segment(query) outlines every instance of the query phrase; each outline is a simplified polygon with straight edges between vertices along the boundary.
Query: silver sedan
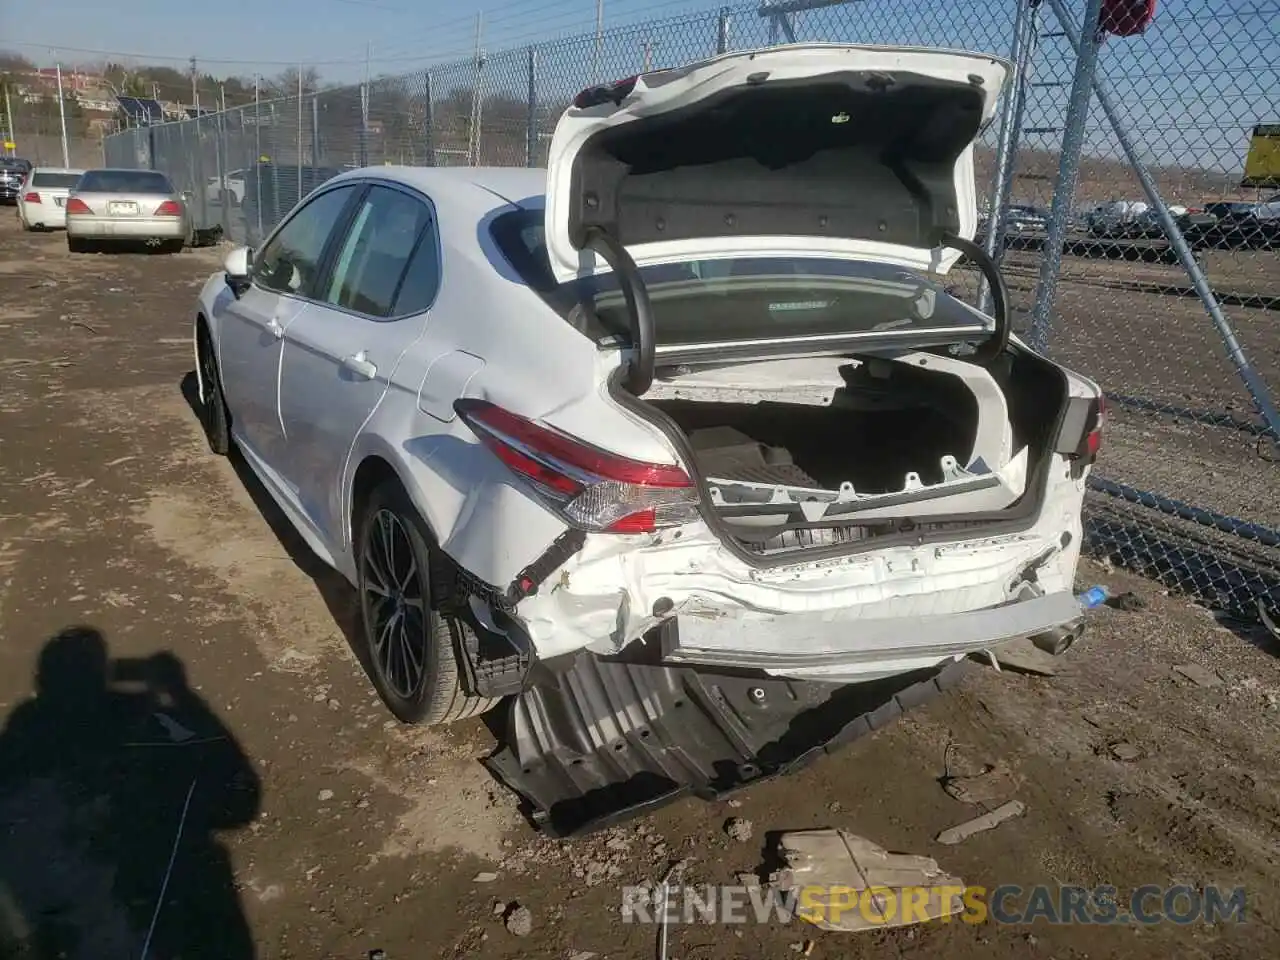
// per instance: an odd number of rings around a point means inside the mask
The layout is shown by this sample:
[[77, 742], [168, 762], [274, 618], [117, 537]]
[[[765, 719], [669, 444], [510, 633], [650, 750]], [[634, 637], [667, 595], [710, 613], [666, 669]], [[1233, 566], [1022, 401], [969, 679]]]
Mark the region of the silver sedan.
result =
[[66, 206], [67, 242], [72, 253], [87, 252], [93, 245], [111, 243], [144, 243], [178, 253], [191, 236], [190, 218], [183, 198], [166, 175], [156, 171], [123, 169], [95, 169], [86, 171], [70, 193]]

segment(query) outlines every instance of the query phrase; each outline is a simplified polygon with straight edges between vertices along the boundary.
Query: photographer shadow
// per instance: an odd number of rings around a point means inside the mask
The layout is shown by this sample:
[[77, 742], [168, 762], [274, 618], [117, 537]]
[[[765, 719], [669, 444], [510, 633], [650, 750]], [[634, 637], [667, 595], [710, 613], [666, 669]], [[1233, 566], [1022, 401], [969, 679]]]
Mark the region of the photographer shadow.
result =
[[111, 960], [115, 958], [252, 960], [256, 951], [236, 892], [231, 861], [215, 832], [245, 826], [258, 814], [262, 784], [236, 739], [188, 684], [180, 659], [166, 652], [143, 660], [110, 660], [104, 635], [90, 626], [62, 630], [42, 647], [36, 679], [36, 695], [14, 709], [0, 736], [0, 958]]

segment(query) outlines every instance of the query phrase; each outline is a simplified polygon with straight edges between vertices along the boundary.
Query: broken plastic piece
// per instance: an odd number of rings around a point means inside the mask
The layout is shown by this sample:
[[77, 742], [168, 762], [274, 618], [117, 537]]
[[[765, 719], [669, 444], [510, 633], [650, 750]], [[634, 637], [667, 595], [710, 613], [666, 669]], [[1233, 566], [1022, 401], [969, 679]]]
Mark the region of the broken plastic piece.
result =
[[993, 829], [1005, 821], [1022, 815], [1026, 808], [1024, 802], [1017, 800], [1011, 800], [992, 811], [942, 831], [936, 838], [937, 842], [947, 845], [955, 845], [978, 833]]
[[785, 833], [778, 838], [777, 851], [786, 866], [770, 878], [770, 883], [780, 891], [806, 889], [807, 895], [794, 915], [826, 930], [852, 932], [905, 925], [902, 911], [895, 908], [910, 892], [915, 903], [922, 888], [930, 891], [922, 910], [908, 911], [912, 922], [954, 915], [962, 911], [963, 880], [945, 873], [934, 858], [923, 856], [892, 853], [868, 839], [840, 829], [827, 828]]

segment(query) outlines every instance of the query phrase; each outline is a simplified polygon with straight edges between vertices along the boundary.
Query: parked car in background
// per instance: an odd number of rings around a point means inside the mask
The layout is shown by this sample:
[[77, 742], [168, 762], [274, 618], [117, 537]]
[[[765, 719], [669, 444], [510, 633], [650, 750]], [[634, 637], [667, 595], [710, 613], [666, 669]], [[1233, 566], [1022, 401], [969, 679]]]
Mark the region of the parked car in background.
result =
[[0, 202], [11, 204], [16, 204], [24, 180], [32, 165], [24, 159], [12, 157], [0, 157]]
[[50, 167], [35, 167], [26, 178], [18, 200], [18, 215], [24, 230], [33, 231], [65, 228], [66, 223], [65, 206], [71, 190], [80, 180], [84, 171]]
[[1086, 219], [1088, 231], [1094, 236], [1101, 238], [1114, 238], [1123, 237], [1132, 224], [1140, 217], [1147, 213], [1149, 208], [1147, 203], [1140, 201], [1130, 201], [1114, 200], [1094, 207], [1087, 215]]
[[1020, 234], [1025, 233], [1041, 233], [1047, 231], [1051, 213], [1046, 209], [1029, 205], [1010, 205], [1006, 210], [1004, 219], [1006, 233]]
[[184, 198], [165, 174], [149, 170], [103, 168], [87, 170], [70, 193], [66, 206], [66, 224], [68, 248], [72, 252], [86, 252], [95, 246], [138, 242], [178, 253], [191, 238], [192, 228]]
[[[557, 124], [547, 169], [373, 167], [335, 176], [296, 205], [257, 249], [235, 248], [201, 291], [190, 315], [204, 428], [213, 451], [237, 449], [306, 543], [356, 587], [371, 679], [401, 721], [450, 722], [577, 669], [625, 671], [640, 663], [759, 678], [738, 711], [796, 709], [765, 691], [782, 677], [817, 689], [931, 671], [1017, 637], [1072, 634], [1082, 618], [1073, 590], [1086, 477], [1098, 447], [1103, 412], [1100, 388], [1010, 338], [1007, 303], [993, 263], [976, 245], [972, 140], [992, 115], [1009, 67], [997, 58], [946, 51], [799, 44], [743, 53], [583, 92]], [[620, 678], [557, 688], [575, 701], [555, 735], [514, 736], [519, 752], [585, 738], [556, 756], [605, 754], [555, 781], [574, 796], [634, 776], [666, 752], [664, 725], [715, 722], [645, 697]], [[964, 252], [998, 290], [993, 318], [952, 297], [939, 281]], [[511, 767], [515, 787], [527, 776], [560, 761], [548, 753]], [[931, 176], [902, 177], [919, 163]]]
[[[1199, 237], [1216, 223], [1216, 218], [1209, 214], [1199, 207], [1188, 207], [1176, 204], [1168, 206], [1168, 211], [1185, 237], [1193, 239]], [[1157, 210], [1149, 207], [1121, 226], [1120, 235], [1127, 238], [1138, 239], [1162, 238], [1166, 236], [1166, 231], [1159, 218]]]
[[206, 201], [210, 204], [221, 204], [225, 202], [231, 205], [237, 206], [243, 203], [245, 193], [247, 173], [245, 169], [230, 170], [223, 175], [208, 178], [205, 188]]

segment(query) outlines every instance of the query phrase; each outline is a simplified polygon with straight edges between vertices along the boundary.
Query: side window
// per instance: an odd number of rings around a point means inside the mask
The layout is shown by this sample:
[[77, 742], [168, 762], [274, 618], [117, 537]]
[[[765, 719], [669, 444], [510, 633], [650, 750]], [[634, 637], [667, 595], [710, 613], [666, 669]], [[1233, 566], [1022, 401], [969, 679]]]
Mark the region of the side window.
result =
[[405, 315], [424, 311], [430, 307], [435, 298], [439, 286], [441, 273], [440, 254], [436, 226], [433, 222], [427, 225], [410, 260], [395, 302], [394, 311], [395, 315]]
[[328, 191], [315, 198], [299, 210], [254, 257], [252, 275], [254, 281], [268, 289], [282, 293], [313, 294], [326, 244], [346, 205], [359, 186], [353, 184]]
[[335, 261], [324, 301], [375, 317], [390, 317], [412, 256], [430, 220], [428, 208], [422, 202], [397, 190], [374, 186], [362, 201]]

